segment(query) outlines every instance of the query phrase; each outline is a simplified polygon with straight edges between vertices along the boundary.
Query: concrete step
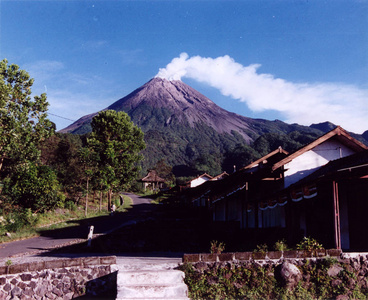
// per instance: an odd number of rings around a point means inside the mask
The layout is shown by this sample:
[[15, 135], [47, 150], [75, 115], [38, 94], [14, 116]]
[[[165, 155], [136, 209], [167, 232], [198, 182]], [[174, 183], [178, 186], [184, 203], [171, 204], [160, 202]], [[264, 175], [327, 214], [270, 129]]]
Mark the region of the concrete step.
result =
[[156, 270], [158, 271], [150, 270], [140, 270], [136, 271], [127, 271], [119, 272], [117, 282], [118, 286], [131, 285], [136, 285], [147, 284], [149, 285], [157, 283], [164, 283], [167, 285], [183, 283], [184, 277], [184, 273], [180, 271], [174, 270]]
[[176, 299], [181, 300], [188, 299], [188, 289], [184, 282], [184, 274], [182, 271], [174, 270], [119, 270], [117, 280], [117, 300], [140, 299], [169, 299], [173, 300]]
[[[171, 298], [148, 298], [148, 300], [191, 300], [187, 297], [175, 298], [169, 297]], [[147, 300], [147, 298], [116, 298], [116, 300]]]
[[155, 299], [159, 298], [164, 299], [183, 299], [187, 298], [187, 287], [184, 283], [180, 284], [172, 285], [168, 286], [160, 284], [148, 285], [135, 285], [123, 286], [118, 288], [118, 295], [117, 299]]

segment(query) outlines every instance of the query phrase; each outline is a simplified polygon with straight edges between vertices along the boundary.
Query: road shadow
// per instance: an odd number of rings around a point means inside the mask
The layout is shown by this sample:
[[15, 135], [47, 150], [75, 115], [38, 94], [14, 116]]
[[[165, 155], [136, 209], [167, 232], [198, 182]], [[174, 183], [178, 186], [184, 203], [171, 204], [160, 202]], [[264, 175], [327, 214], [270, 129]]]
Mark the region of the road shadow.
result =
[[[129, 214], [136, 216], [135, 220], [138, 220], [135, 224], [128, 224], [108, 234], [97, 237], [93, 239], [91, 244], [88, 248], [87, 242], [66, 246], [41, 254], [45, 256], [67, 256], [106, 255], [132, 256], [163, 257], [179, 257], [186, 253], [201, 253], [210, 251], [210, 245], [213, 240], [224, 242], [226, 245], [225, 251], [231, 251], [240, 245], [239, 240], [239, 233], [235, 228], [227, 226], [218, 226], [210, 221], [210, 217], [206, 211], [196, 210], [180, 207], [172, 207], [169, 205], [145, 205], [139, 205], [128, 212], [125, 221]], [[138, 215], [142, 216], [139, 221], [137, 218]], [[53, 236], [54, 233], [47, 233]], [[108, 217], [106, 221], [111, 221]], [[136, 209], [134, 214], [131, 212]]]
[[[173, 204], [157, 205], [148, 203], [136, 204], [125, 213], [117, 213], [113, 216], [106, 216], [71, 222], [76, 222], [76, 226], [63, 229], [42, 231], [41, 235], [53, 239], [69, 238], [74, 239], [84, 239], [81, 243], [63, 246], [48, 252], [42, 252], [42, 256], [71, 256], [101, 255], [142, 256], [147, 255], [167, 256], [171, 253], [177, 256], [184, 253], [210, 253], [212, 242], [225, 243], [225, 252], [253, 251], [261, 241], [270, 240], [269, 245], [273, 245], [277, 238], [286, 234], [279, 229], [269, 229], [261, 232], [255, 228], [241, 229], [238, 222], [213, 222], [211, 213], [208, 209], [183, 206], [177, 202]], [[95, 236], [89, 247], [87, 243], [88, 229], [92, 224], [95, 228], [94, 232]]]
[[116, 228], [145, 218], [154, 213], [156, 209], [155, 205], [149, 204], [138, 204], [124, 212], [116, 212], [112, 215], [99, 216], [80, 220], [73, 220], [65, 222], [70, 226], [65, 228], [40, 230], [39, 233], [41, 236], [56, 240], [61, 239], [87, 239], [89, 231], [89, 227], [93, 225], [94, 229], [93, 233], [96, 235], [105, 234]]

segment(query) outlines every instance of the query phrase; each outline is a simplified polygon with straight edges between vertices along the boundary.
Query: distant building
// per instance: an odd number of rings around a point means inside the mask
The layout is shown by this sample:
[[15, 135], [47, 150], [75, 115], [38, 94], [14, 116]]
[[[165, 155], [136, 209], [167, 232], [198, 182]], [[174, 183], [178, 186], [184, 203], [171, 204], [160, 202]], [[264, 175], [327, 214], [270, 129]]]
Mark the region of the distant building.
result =
[[156, 170], [149, 170], [147, 175], [143, 178], [140, 180], [143, 184], [143, 186], [145, 191], [148, 189], [155, 190], [160, 189], [162, 188], [165, 181], [163, 178], [159, 177]]
[[212, 181], [221, 180], [227, 177], [228, 176], [230, 175], [226, 172], [224, 172], [210, 179]]
[[213, 177], [210, 175], [206, 173], [203, 174], [193, 179], [188, 182], [190, 188], [193, 188], [202, 184], [207, 181], [211, 180]]

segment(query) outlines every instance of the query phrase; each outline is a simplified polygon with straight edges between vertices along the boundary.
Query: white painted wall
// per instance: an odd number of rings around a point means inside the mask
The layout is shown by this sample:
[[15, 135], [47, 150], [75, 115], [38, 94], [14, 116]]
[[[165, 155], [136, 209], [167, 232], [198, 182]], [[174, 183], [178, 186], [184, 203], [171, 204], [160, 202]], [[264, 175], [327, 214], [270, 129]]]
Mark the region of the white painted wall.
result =
[[287, 187], [303, 178], [317, 170], [320, 167], [328, 163], [329, 161], [339, 159], [339, 158], [351, 155], [355, 153], [354, 151], [340, 143], [336, 140], [329, 140], [312, 149], [297, 157], [293, 160], [285, 165], [285, 179], [284, 183], [285, 187]]
[[206, 177], [200, 177], [195, 179], [191, 181], [190, 186], [192, 188], [200, 185], [209, 180], [210, 180], [210, 178], [205, 176]]

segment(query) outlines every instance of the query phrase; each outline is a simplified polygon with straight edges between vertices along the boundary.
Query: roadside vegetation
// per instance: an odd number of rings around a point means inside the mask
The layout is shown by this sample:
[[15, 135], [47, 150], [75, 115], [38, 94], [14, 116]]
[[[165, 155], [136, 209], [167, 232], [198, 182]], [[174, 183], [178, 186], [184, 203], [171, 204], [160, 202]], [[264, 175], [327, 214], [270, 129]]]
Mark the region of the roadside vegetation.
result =
[[[99, 210], [99, 201], [91, 201], [91, 202], [87, 216], [85, 214], [85, 209], [84, 205], [76, 206], [71, 203], [67, 206], [63, 208], [58, 208], [52, 211], [41, 213], [34, 213], [29, 209], [22, 210], [4, 213], [3, 211], [0, 211], [0, 243], [6, 242], [39, 236], [42, 231], [57, 229], [75, 226], [79, 220], [109, 215], [110, 213], [107, 209], [107, 198], [103, 204], [103, 208]], [[116, 207], [116, 212], [124, 212], [132, 207], [132, 200], [130, 197], [123, 195], [124, 200], [123, 205], [120, 205], [120, 199], [119, 195], [113, 195], [113, 202]]]
[[141, 152], [145, 147], [142, 131], [131, 122], [130, 118], [126, 113], [108, 110], [97, 114], [92, 121], [92, 133], [83, 136], [55, 133], [55, 125], [47, 118], [48, 105], [46, 94], [33, 97], [31, 89], [34, 81], [26, 71], [4, 59], [0, 63], [0, 242], [38, 235], [39, 228], [51, 225], [55, 227], [70, 226], [72, 220], [107, 214], [115, 201], [118, 208], [120, 204], [119, 193], [130, 188], [140, 171], [139, 163], [142, 158]]

